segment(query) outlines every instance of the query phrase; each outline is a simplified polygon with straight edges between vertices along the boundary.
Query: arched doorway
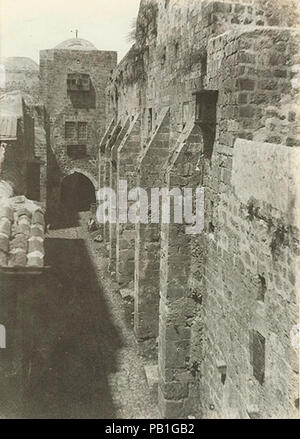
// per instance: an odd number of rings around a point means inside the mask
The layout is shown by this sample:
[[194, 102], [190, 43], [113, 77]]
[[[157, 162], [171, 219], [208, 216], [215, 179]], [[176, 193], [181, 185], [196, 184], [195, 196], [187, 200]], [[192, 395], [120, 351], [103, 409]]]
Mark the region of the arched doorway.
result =
[[89, 178], [79, 172], [74, 172], [63, 179], [61, 186], [61, 202], [64, 207], [69, 210], [74, 212], [85, 211], [89, 210], [91, 204], [96, 203], [95, 187]]

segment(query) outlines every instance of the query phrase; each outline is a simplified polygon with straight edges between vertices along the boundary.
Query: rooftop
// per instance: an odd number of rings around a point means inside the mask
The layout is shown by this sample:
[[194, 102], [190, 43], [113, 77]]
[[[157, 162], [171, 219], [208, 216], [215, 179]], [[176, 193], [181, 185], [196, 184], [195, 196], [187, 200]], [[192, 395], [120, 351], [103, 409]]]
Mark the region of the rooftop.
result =
[[5, 58], [2, 62], [5, 67], [5, 70], [14, 72], [17, 71], [33, 71], [37, 72], [39, 71], [39, 67], [37, 63], [30, 58], [26, 57], [7, 57], [9, 58]]
[[81, 50], [85, 51], [94, 50], [99, 50], [89, 41], [84, 39], [78, 38], [73, 38], [64, 41], [56, 46], [55, 47], [54, 49], [69, 50]]
[[44, 266], [44, 211], [38, 204], [28, 199], [24, 196], [17, 196], [15, 197], [0, 199], [0, 267], [11, 268], [23, 267], [30, 268], [40, 268]]
[[22, 92], [18, 91], [11, 91], [13, 92], [8, 92], [0, 96], [0, 114], [3, 115], [10, 115], [18, 117], [22, 117], [23, 115], [23, 99]]

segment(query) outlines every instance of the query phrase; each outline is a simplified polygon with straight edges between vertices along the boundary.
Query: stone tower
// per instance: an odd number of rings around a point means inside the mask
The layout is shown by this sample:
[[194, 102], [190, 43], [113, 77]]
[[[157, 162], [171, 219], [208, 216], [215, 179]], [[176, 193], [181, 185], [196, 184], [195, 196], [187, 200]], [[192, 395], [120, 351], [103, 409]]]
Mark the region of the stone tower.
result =
[[56, 210], [60, 199], [62, 179], [76, 172], [90, 179], [96, 190], [97, 182], [97, 169], [96, 164], [98, 144], [104, 132], [106, 121], [110, 115], [106, 115], [105, 96], [105, 91], [108, 79], [117, 62], [117, 53], [110, 51], [100, 51], [91, 43], [83, 39], [75, 38], [64, 41], [52, 49], [40, 51], [40, 96], [45, 105], [49, 123], [50, 143], [51, 147], [49, 153], [49, 173], [48, 186], [49, 192], [48, 205], [49, 211]]

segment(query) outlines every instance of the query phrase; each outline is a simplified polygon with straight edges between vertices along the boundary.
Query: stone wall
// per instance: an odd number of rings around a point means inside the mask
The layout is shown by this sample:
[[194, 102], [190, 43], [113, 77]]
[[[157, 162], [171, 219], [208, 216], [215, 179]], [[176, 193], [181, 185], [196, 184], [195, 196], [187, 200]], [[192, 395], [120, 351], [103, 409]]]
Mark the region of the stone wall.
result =
[[[297, 352], [292, 348], [291, 333], [298, 323], [296, 287], [295, 282], [299, 245], [295, 217], [294, 199], [295, 192], [293, 163], [298, 162], [299, 150], [265, 143], [237, 140], [234, 146], [232, 178], [228, 183], [228, 190], [221, 193], [214, 215], [215, 232], [206, 235], [205, 282], [203, 301], [205, 339], [203, 357], [203, 393], [209, 397], [202, 407], [204, 417], [290, 417], [297, 416], [296, 406], [298, 382]], [[280, 172], [275, 172], [280, 166]]]
[[[137, 160], [141, 150], [140, 132], [141, 124], [139, 115], [136, 115], [131, 121], [127, 132], [118, 149], [117, 154], [117, 199], [125, 198], [127, 205], [127, 192], [134, 188], [137, 176]], [[134, 249], [135, 239], [135, 225], [120, 217], [127, 217], [127, 212], [122, 212], [118, 203], [116, 212], [117, 216], [116, 225], [116, 269], [117, 279], [120, 284], [127, 284], [134, 279], [134, 261], [135, 253]], [[126, 187], [119, 184], [125, 181]], [[129, 207], [132, 203], [133, 200], [128, 202]]]
[[1, 268], [0, 275], [0, 305], [0, 323], [5, 326], [6, 344], [6, 349], [1, 349], [0, 378], [1, 400], [1, 408], [2, 416], [8, 418], [19, 418], [24, 412], [24, 397], [28, 388], [28, 384], [31, 371], [31, 364], [35, 354], [37, 327], [37, 307], [36, 303], [41, 294], [45, 293], [45, 282], [39, 276], [27, 274], [7, 275]]
[[17, 91], [4, 94], [1, 98], [1, 113], [13, 115], [18, 119], [17, 124], [17, 136], [16, 140], [8, 141], [3, 168], [3, 178], [10, 182], [15, 194], [25, 194], [30, 199], [41, 202], [46, 206], [47, 196], [47, 148], [48, 150], [45, 116], [45, 110], [43, 106], [36, 104], [35, 98]]
[[[185, 0], [160, 1], [141, 1], [135, 44], [113, 73], [107, 93], [109, 110], [123, 128], [127, 117], [141, 114], [140, 145], [142, 152], [135, 183], [149, 191], [150, 187], [191, 188], [204, 187], [204, 231], [196, 235], [186, 235], [183, 225], [146, 226], [138, 223], [135, 233], [135, 331], [140, 346], [151, 338], [153, 342], [142, 351], [151, 354], [159, 368], [159, 406], [163, 417], [232, 417], [236, 418], [297, 417], [298, 377], [297, 354], [292, 346], [290, 335], [298, 323], [296, 291], [296, 267], [299, 251], [299, 238], [295, 220], [298, 207], [293, 184], [299, 143], [299, 113], [296, 107], [298, 98], [299, 32], [292, 2], [244, 1], [226, 2]], [[162, 125], [161, 114], [168, 108], [168, 129], [163, 140], [156, 137]], [[160, 255], [160, 271], [155, 267], [155, 256]], [[122, 262], [122, 254], [117, 244], [116, 259]], [[121, 167], [126, 154], [117, 159], [117, 166]], [[154, 342], [158, 334], [158, 353]], [[158, 245], [157, 232], [162, 233]]]
[[[157, 346], [156, 341], [158, 334], [159, 318], [159, 293], [160, 287], [159, 283], [160, 261], [160, 222], [143, 224], [139, 222], [136, 226], [135, 247], [135, 282], [134, 286], [135, 294], [134, 330], [142, 352], [155, 355]], [[147, 192], [148, 200], [151, 200], [151, 193], [150, 188], [161, 189], [164, 185], [162, 170], [164, 164], [168, 157], [169, 149], [170, 127], [170, 112], [169, 108], [164, 108], [160, 114], [156, 129], [146, 147], [139, 158], [139, 173], [136, 181], [137, 187], [146, 188]], [[151, 217], [156, 212], [151, 210]]]
[[34, 61], [29, 58], [23, 57], [9, 57], [4, 59], [0, 65], [2, 78], [2, 83], [0, 86], [0, 91], [9, 92], [17, 90], [30, 95], [35, 99], [38, 100], [39, 94], [39, 66]]

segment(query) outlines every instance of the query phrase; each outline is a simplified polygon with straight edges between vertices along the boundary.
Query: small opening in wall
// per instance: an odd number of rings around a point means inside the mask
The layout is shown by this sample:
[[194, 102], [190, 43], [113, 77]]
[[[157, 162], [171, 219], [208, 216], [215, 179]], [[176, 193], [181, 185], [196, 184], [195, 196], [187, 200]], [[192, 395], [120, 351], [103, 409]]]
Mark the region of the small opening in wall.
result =
[[265, 377], [265, 339], [258, 331], [254, 330], [250, 334], [250, 363], [253, 368], [253, 375], [261, 385], [264, 383]]
[[175, 42], [174, 48], [175, 56], [177, 56], [179, 51], [179, 42], [177, 42], [179, 41]]
[[257, 300], [263, 302], [264, 302], [266, 290], [267, 290], [266, 281], [264, 276], [262, 275], [258, 275], [259, 281], [258, 291], [257, 296]]
[[299, 399], [298, 397], [295, 401], [295, 405], [296, 409], [299, 409]]

